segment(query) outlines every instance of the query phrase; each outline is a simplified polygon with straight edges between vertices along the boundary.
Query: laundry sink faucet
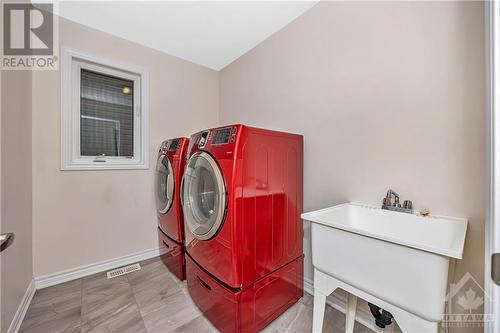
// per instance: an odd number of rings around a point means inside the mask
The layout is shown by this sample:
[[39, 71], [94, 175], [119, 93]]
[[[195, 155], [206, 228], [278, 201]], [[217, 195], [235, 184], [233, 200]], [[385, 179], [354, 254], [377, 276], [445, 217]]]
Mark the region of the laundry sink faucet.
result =
[[[403, 206], [402, 205], [401, 207], [399, 194], [391, 189], [390, 188], [387, 192], [386, 196], [383, 200], [382, 209], [390, 210], [407, 213], [413, 213], [413, 208], [412, 201], [410, 200], [406, 200], [404, 201]], [[394, 203], [392, 203], [392, 197], [394, 197]]]
[[391, 197], [394, 196], [394, 206], [397, 207], [401, 207], [400, 203], [399, 202], [399, 194], [394, 191], [391, 189], [390, 188], [387, 192], [386, 197], [384, 200], [387, 199], [387, 206], [392, 206], [391, 203]]

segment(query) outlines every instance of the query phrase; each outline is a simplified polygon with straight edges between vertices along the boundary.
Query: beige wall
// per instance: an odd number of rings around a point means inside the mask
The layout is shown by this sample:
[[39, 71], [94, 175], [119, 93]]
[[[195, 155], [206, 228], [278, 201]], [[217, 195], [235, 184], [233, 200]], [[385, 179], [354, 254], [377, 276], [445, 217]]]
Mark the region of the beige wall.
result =
[[[32, 77], [32, 138], [8, 126], [9, 134], [19, 136], [23, 147], [33, 147], [33, 268], [35, 277], [156, 247], [156, 223], [153, 189], [155, 154], [158, 143], [165, 138], [183, 135], [220, 123], [238, 122], [301, 133], [305, 136], [305, 211], [352, 200], [379, 203], [389, 186], [406, 198], [412, 199], [417, 208], [428, 207], [432, 213], [467, 217], [470, 222], [464, 260], [459, 263], [456, 278], [468, 270], [481, 282], [483, 278], [483, 252], [485, 196], [485, 154], [483, 5], [479, 3], [340, 2], [319, 4], [219, 73], [165, 54], [65, 20], [60, 21], [60, 45], [98, 56], [146, 68], [150, 74], [150, 170], [60, 171], [60, 72], [36, 71]], [[310, 258], [309, 229], [305, 226], [306, 277], [313, 278]], [[2, 304], [7, 282], [2, 273]], [[21, 180], [26, 191], [31, 178]], [[9, 261], [2, 255], [2, 272]], [[2, 151], [5, 145], [4, 125], [2, 125]], [[26, 114], [15, 121], [31, 121]], [[2, 176], [9, 170], [2, 161]], [[29, 154], [15, 158], [31, 159]], [[7, 199], [2, 196], [2, 208]], [[22, 168], [14, 172], [28, 172]]]
[[155, 204], [154, 199], [154, 173], [157, 147], [163, 139], [190, 134], [198, 130], [218, 123], [218, 76], [217, 72], [107, 34], [61, 19], [60, 24], [60, 45], [97, 56], [142, 67], [150, 72], [150, 168], [146, 170], [60, 171], [60, 73], [56, 71], [34, 72], [33, 79], [33, 240], [34, 276], [40, 276], [157, 247]]
[[30, 71], [2, 71], [1, 76], [1, 206], [1, 232], [15, 232], [15, 242], [1, 253], [1, 332], [6, 332], [17, 309], [32, 279], [33, 273], [32, 246], [32, 167], [31, 126], [32, 120], [31, 105], [31, 89], [32, 75]]
[[[428, 208], [432, 213], [469, 218], [469, 226], [464, 259], [459, 263], [455, 277], [459, 278], [469, 270], [479, 282], [483, 280], [485, 193], [485, 134], [483, 5], [479, 3], [447, 2], [337, 2], [319, 4], [220, 72], [220, 123], [242, 122], [253, 125], [302, 133], [305, 140], [304, 210], [308, 211], [348, 201], [358, 201], [380, 204], [389, 186], [399, 192], [404, 199], [412, 199], [417, 208]], [[306, 277], [312, 278], [310, 255], [310, 230], [305, 225]]]

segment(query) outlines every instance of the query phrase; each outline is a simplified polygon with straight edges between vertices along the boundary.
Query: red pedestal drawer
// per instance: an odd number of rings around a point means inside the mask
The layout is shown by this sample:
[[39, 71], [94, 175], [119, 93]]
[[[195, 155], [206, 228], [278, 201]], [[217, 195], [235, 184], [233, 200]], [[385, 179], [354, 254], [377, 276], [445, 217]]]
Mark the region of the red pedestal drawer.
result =
[[160, 257], [163, 262], [167, 267], [175, 276], [181, 280], [185, 280], [185, 253], [183, 245], [176, 242], [171, 239], [162, 232], [161, 229], [158, 229], [158, 235], [160, 246], [160, 248], [164, 248], [164, 253]]
[[200, 267], [186, 254], [186, 271], [188, 290], [193, 300], [202, 312], [212, 323], [218, 329], [222, 332], [258, 332], [266, 326], [303, 296], [303, 257], [302, 256], [262, 278], [251, 285], [240, 289], [231, 289], [223, 285]]

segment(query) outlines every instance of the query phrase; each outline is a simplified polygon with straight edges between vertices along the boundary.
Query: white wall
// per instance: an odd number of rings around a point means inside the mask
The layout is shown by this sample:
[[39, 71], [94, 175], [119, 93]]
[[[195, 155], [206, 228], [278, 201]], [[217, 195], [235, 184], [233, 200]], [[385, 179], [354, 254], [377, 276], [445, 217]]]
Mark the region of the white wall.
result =
[[[327, 2], [319, 4], [280, 31], [222, 70], [220, 75], [220, 123], [238, 122], [304, 134], [305, 143], [304, 180], [304, 210], [308, 211], [348, 201], [357, 201], [380, 204], [388, 187], [398, 191], [403, 199], [412, 199], [416, 208], [428, 208], [432, 213], [469, 218], [469, 223], [464, 259], [459, 263], [455, 278], [459, 279], [465, 271], [470, 271], [478, 281], [483, 281], [485, 194], [485, 143], [484, 28], [482, 3], [450, 2]], [[306, 277], [312, 278], [310, 255], [310, 229], [305, 225]]]
[[6, 332], [32, 279], [33, 273], [32, 246], [32, 166], [31, 125], [32, 119], [31, 106], [31, 93], [32, 71], [2, 71], [1, 76], [1, 223], [0, 233], [15, 232], [15, 241], [1, 253], [1, 301], [1, 332]]
[[34, 276], [40, 276], [157, 247], [156, 220], [154, 193], [154, 172], [158, 145], [164, 139], [191, 134], [199, 129], [218, 124], [218, 73], [214, 71], [96, 30], [91, 29], [64, 19], [60, 19], [60, 46], [71, 48], [97, 56], [142, 67], [150, 72], [150, 168], [146, 170], [68, 171], [60, 171], [60, 73], [56, 71], [38, 71], [33, 74], [33, 239]]

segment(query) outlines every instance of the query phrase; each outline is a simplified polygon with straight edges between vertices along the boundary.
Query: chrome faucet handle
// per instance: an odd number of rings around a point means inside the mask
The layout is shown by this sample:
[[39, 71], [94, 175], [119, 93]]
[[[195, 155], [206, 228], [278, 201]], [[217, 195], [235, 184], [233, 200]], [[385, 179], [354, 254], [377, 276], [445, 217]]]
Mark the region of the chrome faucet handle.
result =
[[405, 200], [403, 204], [403, 207], [407, 209], [413, 209], [412, 202], [411, 200]]

